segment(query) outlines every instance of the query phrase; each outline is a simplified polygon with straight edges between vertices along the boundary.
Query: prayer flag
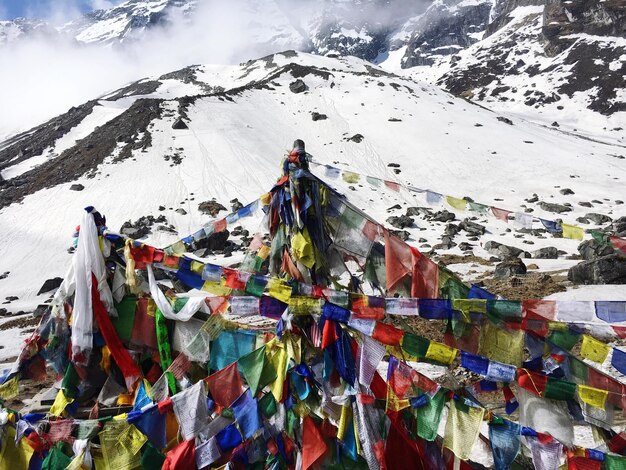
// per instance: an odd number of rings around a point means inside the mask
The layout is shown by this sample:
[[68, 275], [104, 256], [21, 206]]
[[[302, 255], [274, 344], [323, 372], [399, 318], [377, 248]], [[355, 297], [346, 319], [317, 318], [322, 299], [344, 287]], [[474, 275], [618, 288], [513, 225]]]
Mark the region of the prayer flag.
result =
[[459, 407], [455, 400], [450, 401], [449, 411], [444, 434], [443, 446], [449, 449], [461, 460], [468, 460], [470, 456], [472, 449], [478, 437], [485, 410], [483, 408], [463, 407]]
[[208, 420], [207, 395], [205, 389], [205, 383], [200, 381], [191, 387], [171, 397], [174, 413], [178, 421], [180, 428], [180, 433], [184, 440], [190, 440], [197, 436], [206, 425]]
[[250, 439], [257, 430], [261, 429], [262, 425], [257, 400], [252, 395], [250, 389], [247, 389], [242, 395], [233, 402], [231, 406], [236, 420], [244, 439]]
[[432, 361], [439, 364], [450, 365], [456, 357], [457, 349], [448, 346], [442, 343], [431, 341], [428, 348], [426, 352], [425, 359]]
[[195, 453], [195, 439], [183, 441], [167, 453], [163, 466], [163, 470], [187, 470], [195, 468], [196, 464]]
[[603, 409], [605, 408], [606, 400], [608, 395], [608, 391], [599, 389], [585, 385], [579, 383], [578, 388], [578, 394], [580, 399], [585, 403], [596, 408]]
[[507, 223], [508, 223], [508, 217], [512, 212], [510, 211], [498, 208], [492, 206], [491, 209], [492, 212], [495, 217]]
[[464, 211], [466, 207], [467, 203], [468, 202], [464, 199], [457, 198], [450, 196], [446, 196], [446, 202], [453, 208], [460, 211]]
[[229, 407], [236, 398], [240, 396], [242, 388], [241, 378], [237, 368], [237, 363], [233, 363], [204, 379], [207, 384], [212, 397], [217, 404], [225, 408]]
[[562, 223], [561, 225], [563, 233], [563, 238], [567, 238], [571, 239], [582, 240], [584, 237], [584, 230], [580, 227]]
[[580, 352], [581, 356], [585, 358], [593, 361], [599, 363], [603, 363], [611, 350], [611, 347], [596, 339], [592, 337], [587, 335], [583, 335], [583, 340]]
[[327, 450], [327, 446], [313, 420], [310, 416], [306, 416], [303, 421], [302, 440], [302, 470], [306, 470], [314, 465], [323, 457]]
[[263, 346], [242, 357], [238, 361], [239, 369], [249, 386], [253, 396], [257, 395], [258, 391], [276, 379], [276, 372], [266, 359], [266, 346]]
[[508, 420], [503, 419], [489, 424], [489, 439], [491, 444], [495, 467], [496, 470], [508, 470], [518, 454], [520, 447], [520, 425]]

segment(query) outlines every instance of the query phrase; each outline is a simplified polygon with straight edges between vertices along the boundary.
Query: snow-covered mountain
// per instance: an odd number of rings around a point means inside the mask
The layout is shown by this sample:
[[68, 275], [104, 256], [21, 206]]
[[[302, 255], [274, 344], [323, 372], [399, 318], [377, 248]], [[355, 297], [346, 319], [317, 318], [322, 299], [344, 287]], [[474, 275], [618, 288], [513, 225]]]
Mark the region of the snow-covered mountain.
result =
[[[541, 123], [623, 143], [626, 118], [626, 0], [599, 1], [521, 0], [435, 0], [431, 2], [400, 0], [310, 0], [299, 2], [284, 0], [238, 0], [226, 3], [191, 0], [130, 0], [110, 9], [96, 11], [54, 29], [42, 22], [22, 20], [0, 23], [0, 48], [42, 32], [73, 38], [80, 45], [123, 47], [159, 33], [169, 36], [173, 29], [190, 28], [190, 32], [177, 47], [185, 47], [184, 41], [202, 42], [204, 31], [222, 24], [225, 29], [241, 31], [247, 40], [240, 44], [231, 41], [223, 47], [239, 50], [254, 46], [254, 54], [261, 54], [291, 49], [322, 55], [355, 56], [381, 65], [384, 69], [434, 83], [453, 93], [499, 111], [513, 112]], [[203, 27], [208, 17], [212, 19], [211, 26]]]
[[[624, 214], [625, 149], [619, 145], [591, 140], [492, 111], [454, 97], [439, 88], [390, 73], [357, 58], [331, 58], [287, 51], [235, 66], [194, 66], [163, 76], [146, 79], [82, 105], [22, 135], [17, 136], [0, 146], [0, 165], [3, 181], [0, 190], [0, 272], [0, 298], [18, 297], [4, 306], [8, 311], [29, 310], [47, 297], [36, 293], [47, 278], [62, 276], [72, 257], [68, 252], [73, 231], [84, 206], [94, 205], [106, 216], [109, 227], [117, 231], [125, 222], [152, 216], [149, 242], [162, 247], [192, 233], [212, 218], [199, 205], [213, 199], [227, 209], [216, 216], [224, 216], [236, 200], [245, 204], [267, 191], [280, 175], [281, 160], [295, 137], [304, 139], [314, 161], [459, 197], [467, 196], [484, 203], [573, 222], [591, 212], [600, 212], [614, 219]], [[578, 241], [550, 237], [540, 230], [519, 234], [497, 218], [480, 216], [474, 220], [487, 230], [480, 239], [461, 232], [452, 244], [441, 241], [450, 234], [446, 222], [431, 219], [440, 208], [406, 210], [429, 206], [421, 195], [370, 186], [364, 178], [357, 182], [334, 178], [316, 165], [312, 171], [339, 188], [353, 202], [380, 221], [408, 213], [413, 222], [404, 228], [410, 242], [427, 252], [434, 246], [437, 254], [473, 254], [486, 260], [492, 255], [483, 248], [490, 239], [531, 251], [553, 245], [566, 254], [576, 254]], [[529, 259], [543, 270], [563, 269], [578, 262], [561, 257], [553, 260]], [[254, 234], [261, 216], [243, 221], [243, 228]], [[556, 214], [549, 203], [567, 204], [567, 214]], [[469, 264], [469, 272], [484, 272], [486, 266]], [[457, 221], [473, 215], [451, 211]]]

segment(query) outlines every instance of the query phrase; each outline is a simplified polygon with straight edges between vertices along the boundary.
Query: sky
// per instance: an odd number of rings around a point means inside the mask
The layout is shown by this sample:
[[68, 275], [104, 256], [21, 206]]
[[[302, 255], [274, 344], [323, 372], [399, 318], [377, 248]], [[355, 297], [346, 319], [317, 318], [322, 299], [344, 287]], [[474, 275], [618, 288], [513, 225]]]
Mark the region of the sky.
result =
[[107, 8], [121, 2], [121, 0], [69, 0], [0, 0], [0, 19], [9, 20], [18, 17], [23, 17], [41, 19], [46, 19], [63, 15], [77, 15], [88, 12], [94, 9]]

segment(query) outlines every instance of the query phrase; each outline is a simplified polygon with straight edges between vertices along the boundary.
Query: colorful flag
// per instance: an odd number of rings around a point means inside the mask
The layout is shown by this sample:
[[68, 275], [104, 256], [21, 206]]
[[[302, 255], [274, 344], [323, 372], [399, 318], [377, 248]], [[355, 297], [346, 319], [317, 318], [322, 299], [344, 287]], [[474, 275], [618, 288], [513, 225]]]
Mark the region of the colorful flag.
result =
[[599, 363], [603, 363], [611, 350], [611, 347], [596, 339], [592, 337], [587, 335], [583, 335], [583, 340], [580, 352], [581, 356], [585, 358], [593, 361]]
[[470, 456], [472, 449], [478, 437], [485, 410], [482, 408], [476, 408], [463, 405], [458, 405], [456, 400], [450, 401], [449, 411], [445, 428], [443, 446], [449, 449], [461, 460], [468, 460]]
[[584, 237], [584, 229], [580, 227], [563, 223], [561, 225], [563, 234], [563, 238], [582, 240]]

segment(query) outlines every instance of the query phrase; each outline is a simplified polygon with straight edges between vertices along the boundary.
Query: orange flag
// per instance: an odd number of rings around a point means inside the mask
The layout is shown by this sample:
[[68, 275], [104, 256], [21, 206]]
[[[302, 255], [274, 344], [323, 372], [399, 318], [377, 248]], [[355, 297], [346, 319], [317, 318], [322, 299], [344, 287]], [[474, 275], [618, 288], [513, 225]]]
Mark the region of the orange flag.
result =
[[305, 416], [303, 424], [302, 453], [302, 470], [306, 470], [315, 464], [319, 459], [323, 457], [327, 450], [327, 446], [322, 437], [313, 420], [310, 416]]

